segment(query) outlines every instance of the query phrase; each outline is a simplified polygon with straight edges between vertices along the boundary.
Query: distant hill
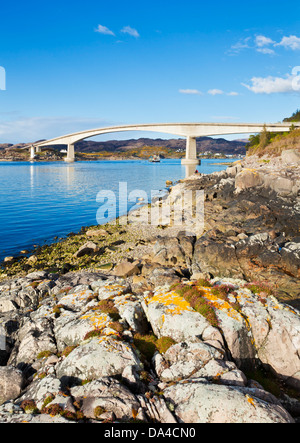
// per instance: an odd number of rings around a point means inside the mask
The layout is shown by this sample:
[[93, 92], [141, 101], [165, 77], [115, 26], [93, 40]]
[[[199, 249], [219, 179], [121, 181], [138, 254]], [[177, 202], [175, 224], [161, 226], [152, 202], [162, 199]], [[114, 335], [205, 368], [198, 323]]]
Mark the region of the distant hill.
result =
[[[141, 149], [146, 146], [153, 147], [163, 147], [175, 152], [178, 150], [185, 150], [186, 146], [186, 139], [155, 139], [141, 138], [139, 139], [132, 139], [124, 141], [115, 140], [103, 142], [86, 141], [80, 142], [76, 144], [76, 150], [80, 152], [88, 153], [105, 151], [108, 152], [125, 152], [131, 150]], [[207, 151], [214, 153], [221, 152], [225, 154], [240, 154], [244, 155], [246, 152], [246, 141], [229, 141], [221, 138], [219, 139], [215, 139], [208, 137], [202, 137], [197, 139], [197, 150], [199, 153], [203, 153]]]
[[[96, 153], [100, 152], [119, 153], [131, 151], [141, 150], [145, 147], [162, 147], [167, 149], [171, 155], [179, 150], [185, 151], [186, 145], [186, 139], [157, 139], [142, 138], [119, 141], [121, 140], [115, 140], [100, 142], [87, 140], [76, 143], [76, 151], [84, 153]], [[222, 138], [214, 139], [210, 137], [201, 137], [197, 139], [197, 152], [202, 153], [209, 151], [212, 153], [221, 153], [229, 155], [245, 155], [246, 151], [246, 141], [240, 140], [229, 141]], [[7, 144], [0, 144], [0, 149], [15, 150], [25, 146], [24, 142], [15, 145]], [[52, 149], [59, 150], [63, 149], [61, 145], [54, 146], [51, 146]]]

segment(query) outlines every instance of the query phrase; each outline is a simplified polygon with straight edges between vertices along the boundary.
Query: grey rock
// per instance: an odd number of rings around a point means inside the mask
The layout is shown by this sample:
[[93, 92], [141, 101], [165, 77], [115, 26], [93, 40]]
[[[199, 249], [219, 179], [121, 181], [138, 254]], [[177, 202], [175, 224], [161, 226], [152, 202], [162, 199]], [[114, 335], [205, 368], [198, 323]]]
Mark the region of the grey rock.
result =
[[9, 400], [16, 399], [21, 393], [22, 389], [24, 385], [24, 380], [23, 373], [19, 370], [11, 366], [4, 367], [0, 367], [0, 405]]

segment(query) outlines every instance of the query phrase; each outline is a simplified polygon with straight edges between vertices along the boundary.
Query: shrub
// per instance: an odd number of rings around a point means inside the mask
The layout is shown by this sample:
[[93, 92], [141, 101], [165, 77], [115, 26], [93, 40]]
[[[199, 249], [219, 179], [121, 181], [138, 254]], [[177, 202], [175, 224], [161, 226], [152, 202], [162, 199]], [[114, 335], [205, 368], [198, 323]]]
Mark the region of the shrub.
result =
[[56, 305], [53, 309], [53, 314], [55, 314], [55, 318], [58, 318], [59, 317], [61, 313], [61, 309], [65, 308], [64, 307], [63, 305]]
[[257, 295], [263, 292], [267, 294], [268, 295], [272, 295], [273, 291], [272, 291], [271, 287], [266, 284], [258, 282], [259, 283], [250, 283], [245, 286], [248, 289], [254, 294]]
[[55, 396], [52, 394], [50, 394], [44, 401], [42, 408], [42, 410], [46, 408], [48, 404], [49, 404], [54, 400]]
[[106, 299], [108, 300], [103, 300], [99, 303], [98, 308], [103, 312], [109, 315], [114, 321], [118, 321], [120, 318], [120, 317], [119, 313], [112, 300]]
[[44, 414], [48, 414], [53, 417], [58, 415], [62, 416], [64, 411], [62, 407], [58, 404], [50, 404], [50, 405], [43, 408], [41, 412]]
[[44, 351], [40, 352], [37, 356], [38, 361], [39, 360], [47, 357], [47, 358], [55, 354], [52, 353], [54, 352], [48, 351]]
[[206, 287], [212, 287], [212, 284], [208, 281], [210, 280], [204, 279], [200, 279], [195, 283], [199, 286]]
[[116, 321], [114, 322], [113, 322], [109, 325], [110, 327], [111, 328], [117, 332], [117, 333], [122, 334], [124, 330], [124, 328], [121, 324], [120, 322]]
[[77, 348], [77, 346], [69, 346], [65, 348], [61, 355], [63, 357], [67, 357], [73, 350]]
[[24, 410], [25, 413], [30, 414], [38, 414], [39, 412], [39, 411], [36, 405], [35, 401], [31, 400], [25, 400], [21, 403], [20, 407]]
[[102, 330], [96, 329], [94, 330], [89, 332], [85, 335], [84, 340], [88, 340], [88, 339], [96, 337], [100, 337], [102, 334]]
[[177, 285], [175, 289], [176, 293], [181, 296], [190, 304], [192, 308], [204, 317], [210, 322], [212, 326], [217, 327], [218, 325], [218, 320], [214, 309], [209, 301], [205, 299], [205, 290], [200, 288], [206, 287], [210, 287], [213, 285], [207, 280], [201, 279], [192, 285]]

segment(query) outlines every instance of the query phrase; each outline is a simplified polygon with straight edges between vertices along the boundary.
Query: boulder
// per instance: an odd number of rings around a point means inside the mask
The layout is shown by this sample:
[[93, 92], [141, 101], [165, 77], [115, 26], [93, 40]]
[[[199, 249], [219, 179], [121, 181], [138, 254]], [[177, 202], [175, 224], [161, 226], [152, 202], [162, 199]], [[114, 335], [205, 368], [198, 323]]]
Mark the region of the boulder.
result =
[[94, 292], [90, 290], [86, 289], [78, 290], [78, 292], [74, 292], [74, 288], [70, 293], [61, 298], [59, 302], [60, 305], [65, 307], [75, 312], [76, 311], [80, 311], [89, 303], [90, 297], [94, 295]]
[[293, 418], [278, 403], [274, 397], [257, 389], [253, 389], [212, 384], [209, 384], [202, 381], [194, 382], [188, 383], [178, 383], [164, 390], [164, 397], [171, 405], [178, 420], [182, 423], [289, 423], [294, 423]]
[[266, 307], [270, 317], [269, 318], [270, 329], [268, 334], [258, 351], [258, 355], [263, 364], [274, 372], [289, 385], [300, 390], [300, 338], [300, 315], [299, 311], [294, 310], [276, 301], [269, 300]]
[[[208, 368], [209, 364], [212, 360], [218, 361], [222, 361], [224, 357], [224, 351], [219, 350], [203, 342], [193, 343], [187, 341], [171, 346], [164, 355], [162, 359], [158, 353], [154, 358], [154, 360], [156, 371], [160, 379], [165, 382], [173, 382], [183, 379], [196, 378], [200, 375], [198, 373], [200, 370], [204, 374], [204, 368]], [[208, 377], [213, 377], [221, 374], [220, 369], [221, 364], [217, 364], [214, 366], [218, 369], [214, 372], [206, 371]]]
[[57, 353], [56, 340], [52, 328], [52, 323], [50, 319], [44, 318], [40, 318], [35, 320], [29, 319], [19, 331], [18, 338], [19, 343], [16, 343], [15, 347], [10, 357], [9, 362], [17, 365], [21, 363], [27, 363], [29, 364], [35, 361], [40, 353], [44, 351], [48, 351], [53, 353]]
[[48, 276], [47, 272], [43, 271], [35, 271], [37, 272], [33, 272], [27, 275], [26, 278], [33, 281], [46, 279]]
[[86, 255], [90, 255], [99, 251], [99, 247], [94, 243], [90, 241], [86, 243], [81, 247], [79, 249], [74, 255], [75, 258], [79, 258], [84, 256]]
[[141, 369], [141, 362], [129, 344], [120, 341], [112, 337], [103, 336], [94, 338], [82, 343], [65, 358], [61, 363], [57, 365], [56, 371], [59, 378], [64, 377], [75, 377], [84, 380], [95, 380], [102, 377], [121, 375], [124, 369], [129, 365], [136, 366]]
[[87, 333], [97, 330], [100, 333], [104, 328], [109, 327], [109, 325], [113, 320], [106, 314], [100, 311], [91, 310], [81, 315], [74, 315], [62, 314], [55, 322], [55, 328], [54, 330], [58, 349], [61, 353], [67, 346], [77, 346], [83, 341]]
[[118, 311], [121, 318], [126, 321], [130, 328], [134, 331], [143, 334], [147, 333], [148, 327], [148, 323], [141, 303], [136, 297], [131, 294], [124, 295], [118, 296], [114, 298], [114, 304]]
[[203, 337], [207, 340], [211, 339], [223, 342], [220, 332], [209, 323], [205, 318], [191, 308], [193, 307], [174, 291], [170, 291], [167, 287], [159, 289], [152, 295], [145, 299], [143, 306], [148, 319], [156, 336], [160, 337], [164, 336], [173, 338], [177, 342], [191, 341], [196, 342]]
[[19, 307], [16, 302], [15, 302], [13, 297], [9, 296], [4, 296], [0, 297], [0, 313], [4, 313], [13, 311], [17, 311], [19, 308]]
[[123, 262], [117, 265], [114, 270], [113, 273], [115, 276], [120, 277], [126, 278], [131, 276], [140, 274], [139, 262], [138, 261], [132, 262], [134, 263], [127, 261], [123, 261]]
[[109, 235], [109, 233], [103, 229], [90, 229], [92, 230], [88, 230], [85, 235], [88, 237], [104, 237]]
[[45, 400], [51, 396], [53, 400], [59, 393], [62, 389], [62, 385], [60, 380], [53, 375], [47, 375], [46, 377], [39, 379], [34, 380], [23, 395], [18, 400], [19, 403], [26, 400], [32, 400], [36, 403], [37, 408], [41, 410], [44, 404]]
[[282, 161], [286, 164], [296, 163], [300, 163], [300, 154], [299, 150], [293, 149], [289, 149], [291, 150], [284, 150], [282, 153], [281, 157]]
[[190, 236], [180, 235], [177, 237], [163, 237], [158, 239], [155, 244], [153, 248], [153, 261], [162, 265], [174, 266], [178, 265], [182, 265], [186, 266], [190, 264], [192, 258], [193, 252], [193, 245], [195, 241], [195, 236]]
[[245, 168], [235, 176], [235, 184], [236, 192], [238, 193], [246, 189], [251, 188], [257, 187], [263, 185], [264, 182], [261, 173], [254, 169], [247, 169]]
[[92, 419], [97, 418], [97, 408], [101, 408], [106, 412], [113, 412], [119, 420], [128, 420], [132, 419], [134, 415], [134, 411], [138, 411], [140, 405], [136, 397], [131, 393], [129, 389], [113, 378], [108, 377], [104, 377], [93, 381], [83, 386], [79, 386], [71, 388], [71, 394], [74, 399], [82, 404], [81, 409], [85, 416]]
[[11, 366], [7, 366], [5, 367], [0, 367], [0, 405], [6, 402], [6, 401], [16, 399], [21, 393], [25, 381], [23, 375], [21, 371]]

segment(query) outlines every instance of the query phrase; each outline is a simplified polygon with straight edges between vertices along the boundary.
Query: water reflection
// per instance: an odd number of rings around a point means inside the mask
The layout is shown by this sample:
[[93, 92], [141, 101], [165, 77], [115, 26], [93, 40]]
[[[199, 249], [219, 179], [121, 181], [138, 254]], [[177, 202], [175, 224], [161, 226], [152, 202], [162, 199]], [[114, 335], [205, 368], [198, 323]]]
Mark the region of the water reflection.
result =
[[30, 165], [30, 187], [33, 188], [34, 186], [34, 166], [32, 165]]
[[67, 165], [66, 170], [67, 188], [69, 192], [74, 185], [75, 181], [75, 169], [74, 165]]

